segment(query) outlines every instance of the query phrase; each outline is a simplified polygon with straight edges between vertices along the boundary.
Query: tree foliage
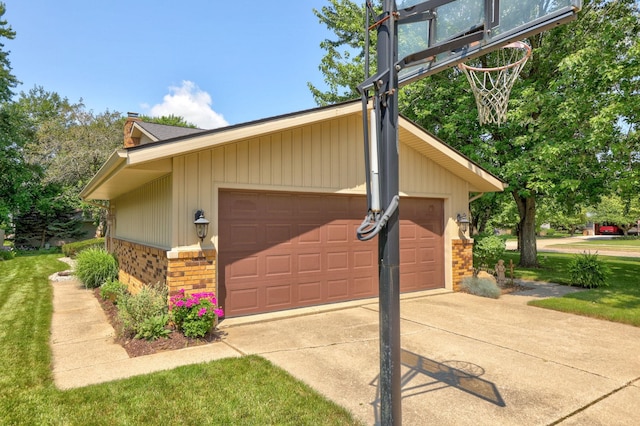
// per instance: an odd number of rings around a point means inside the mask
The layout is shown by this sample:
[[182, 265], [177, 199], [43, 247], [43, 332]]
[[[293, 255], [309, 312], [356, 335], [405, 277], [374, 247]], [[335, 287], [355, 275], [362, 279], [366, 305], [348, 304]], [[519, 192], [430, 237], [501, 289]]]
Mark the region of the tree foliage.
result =
[[[315, 101], [320, 105], [326, 105], [360, 97], [356, 87], [365, 80], [365, 24], [366, 10], [364, 5], [360, 5], [348, 0], [329, 0], [329, 5], [323, 7], [319, 10], [313, 10], [319, 21], [334, 33], [337, 38], [323, 40], [320, 45], [325, 52], [319, 67], [324, 76], [324, 81], [329, 90], [323, 91], [310, 82], [308, 84]], [[370, 51], [375, 53], [375, 32], [371, 32]], [[375, 68], [375, 60], [372, 60], [371, 65], [372, 73]], [[375, 10], [380, 11], [379, 7]]]
[[596, 205], [592, 213], [591, 218], [594, 222], [601, 223], [606, 222], [617, 225], [626, 234], [629, 228], [635, 226], [640, 218], [640, 201], [637, 197], [633, 199], [624, 199], [617, 195], [603, 196], [600, 202]]
[[14, 93], [12, 89], [16, 87], [19, 82], [15, 76], [11, 73], [12, 68], [8, 56], [9, 52], [4, 51], [4, 44], [1, 40], [6, 39], [11, 40], [15, 38], [16, 34], [8, 23], [3, 17], [6, 11], [6, 4], [0, 1], [0, 103], [9, 102]]
[[[639, 2], [632, 0], [587, 0], [577, 20], [531, 37], [527, 40], [534, 52], [511, 92], [507, 123], [500, 126], [478, 124], [474, 98], [463, 74], [454, 67], [404, 87], [400, 94], [400, 111], [508, 183], [508, 192], [514, 200], [519, 217], [517, 227], [522, 266], [537, 266], [536, 235], [536, 214], [538, 205], [548, 199], [568, 213], [583, 205], [593, 202], [612, 189], [615, 181], [629, 189], [637, 179], [638, 141], [637, 137], [640, 51], [637, 36], [640, 32]], [[351, 58], [335, 54], [337, 46], [358, 47], [363, 44], [348, 45], [344, 42], [355, 25], [353, 13], [339, 14], [357, 7], [352, 2], [335, 0], [324, 14], [324, 22], [339, 38], [330, 45], [327, 40], [323, 46], [331, 47], [320, 65], [330, 89], [321, 96], [314, 94], [319, 103], [337, 100], [336, 87], [350, 87], [356, 71], [344, 64]], [[351, 60], [349, 65], [361, 68], [361, 61]], [[474, 60], [491, 62], [490, 55]], [[622, 133], [623, 123], [631, 131]], [[359, 43], [364, 38], [352, 36]]]
[[153, 123], [172, 126], [190, 128], [198, 128], [195, 124], [189, 122], [183, 117], [172, 114], [167, 116], [151, 117], [144, 115], [141, 116], [140, 119], [145, 122]]

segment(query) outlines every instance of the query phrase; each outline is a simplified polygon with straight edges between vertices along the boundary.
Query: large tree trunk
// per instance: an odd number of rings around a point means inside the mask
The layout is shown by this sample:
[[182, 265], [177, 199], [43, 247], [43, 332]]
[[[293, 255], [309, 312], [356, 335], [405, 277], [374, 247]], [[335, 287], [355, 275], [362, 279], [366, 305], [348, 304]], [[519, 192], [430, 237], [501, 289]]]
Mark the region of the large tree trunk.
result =
[[520, 261], [519, 265], [525, 267], [538, 267], [537, 257], [536, 236], [535, 222], [536, 206], [535, 195], [530, 195], [526, 197], [522, 197], [513, 191], [513, 196], [517, 205], [520, 219], [518, 237], [518, 247], [520, 251]]

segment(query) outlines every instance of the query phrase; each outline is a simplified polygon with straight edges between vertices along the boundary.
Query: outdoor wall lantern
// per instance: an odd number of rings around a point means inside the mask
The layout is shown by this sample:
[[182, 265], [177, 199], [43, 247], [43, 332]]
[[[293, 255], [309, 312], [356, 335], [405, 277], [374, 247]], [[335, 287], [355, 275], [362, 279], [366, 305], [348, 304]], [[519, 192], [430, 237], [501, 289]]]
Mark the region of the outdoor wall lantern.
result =
[[469, 224], [470, 223], [468, 218], [467, 218], [466, 214], [462, 213], [464, 214], [457, 214], [457, 218], [456, 221], [459, 225], [460, 229], [463, 234], [467, 232]]
[[209, 221], [205, 218], [203, 210], [197, 210], [195, 214], [195, 218], [194, 223], [196, 229], [196, 233], [201, 242], [202, 242], [207, 235], [208, 229]]

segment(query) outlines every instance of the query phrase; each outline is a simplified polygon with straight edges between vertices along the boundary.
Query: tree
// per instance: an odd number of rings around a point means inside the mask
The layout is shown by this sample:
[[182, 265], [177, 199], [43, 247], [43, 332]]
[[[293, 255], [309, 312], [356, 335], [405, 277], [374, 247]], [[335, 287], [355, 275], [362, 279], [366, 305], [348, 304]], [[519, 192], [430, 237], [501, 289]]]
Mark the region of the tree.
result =
[[0, 103], [9, 102], [14, 94], [12, 89], [16, 87], [19, 82], [11, 72], [11, 66], [8, 57], [8, 52], [4, 52], [4, 43], [2, 43], [2, 38], [11, 40], [14, 39], [16, 34], [8, 24], [8, 22], [2, 18], [6, 11], [6, 4], [0, 1]]
[[185, 118], [171, 114], [167, 116], [153, 117], [146, 116], [144, 115], [139, 118], [145, 122], [153, 123], [172, 126], [190, 128], [197, 128], [197, 126], [185, 120]]
[[628, 229], [635, 226], [640, 217], [640, 201], [637, 199], [631, 201], [624, 199], [616, 195], [612, 195], [603, 197], [600, 203], [596, 206], [591, 218], [594, 222], [600, 223], [607, 222], [610, 224], [616, 224], [623, 232], [626, 236]]
[[[330, 5], [322, 7], [320, 11], [313, 9], [313, 13], [318, 17], [319, 22], [335, 33], [338, 38], [334, 40], [326, 39], [319, 44], [326, 52], [321, 61], [319, 68], [323, 74], [328, 90], [324, 92], [311, 83], [307, 83], [317, 105], [326, 105], [361, 97], [356, 87], [365, 80], [365, 34], [364, 30], [366, 11], [365, 7], [348, 0], [329, 0]], [[371, 47], [375, 46], [375, 32], [371, 32]], [[372, 61], [372, 73], [375, 68], [375, 61]], [[376, 10], [380, 13], [380, 7]]]
[[16, 228], [16, 245], [42, 247], [50, 238], [69, 239], [77, 236], [82, 210], [101, 218], [100, 209], [82, 205], [78, 194], [117, 146], [122, 143], [122, 129], [124, 120], [119, 113], [107, 111], [98, 115], [86, 110], [81, 102], [73, 103], [54, 92], [47, 92], [41, 87], [35, 87], [27, 93], [22, 92], [17, 100], [6, 107], [6, 112], [17, 118], [10, 123], [10, 130], [15, 134], [13, 148], [20, 156], [18, 164], [29, 173], [16, 190], [16, 200], [9, 211]]
[[[400, 111], [508, 183], [508, 190], [516, 204], [519, 218], [517, 227], [522, 266], [537, 266], [536, 231], [536, 209], [543, 197], [553, 198], [562, 206], [582, 205], [596, 199], [603, 194], [616, 166], [608, 152], [620, 144], [619, 132], [615, 124], [619, 119], [637, 122], [638, 47], [637, 36], [640, 31], [639, 5], [635, 0], [587, 0], [577, 21], [528, 38], [533, 54], [512, 91], [507, 123], [501, 126], [478, 124], [474, 100], [465, 77], [455, 67], [402, 88], [400, 96]], [[344, 65], [323, 59], [322, 69], [328, 82], [339, 81], [348, 84], [354, 72], [343, 73]], [[327, 25], [335, 31], [345, 31], [353, 17], [324, 14], [335, 21]], [[337, 12], [337, 5], [349, 10], [348, 1], [332, 2]], [[330, 89], [321, 100], [331, 100], [335, 93], [330, 83]], [[475, 61], [491, 62], [491, 54]], [[328, 73], [323, 67], [333, 67]]]
[[8, 231], [11, 227], [12, 218], [15, 213], [25, 209], [30, 203], [31, 197], [30, 193], [31, 183], [39, 181], [41, 177], [41, 169], [36, 165], [29, 164], [24, 158], [24, 147], [28, 140], [24, 125], [26, 118], [11, 103], [0, 104], [0, 227]]
[[20, 190], [22, 184], [30, 180], [32, 172], [22, 160], [22, 149], [25, 139], [18, 129], [22, 120], [10, 107], [10, 101], [13, 94], [12, 90], [18, 83], [17, 79], [11, 72], [11, 67], [7, 52], [4, 51], [3, 39], [15, 39], [15, 33], [3, 18], [6, 11], [6, 5], [0, 2], [0, 228], [8, 229], [12, 211], [21, 203]]

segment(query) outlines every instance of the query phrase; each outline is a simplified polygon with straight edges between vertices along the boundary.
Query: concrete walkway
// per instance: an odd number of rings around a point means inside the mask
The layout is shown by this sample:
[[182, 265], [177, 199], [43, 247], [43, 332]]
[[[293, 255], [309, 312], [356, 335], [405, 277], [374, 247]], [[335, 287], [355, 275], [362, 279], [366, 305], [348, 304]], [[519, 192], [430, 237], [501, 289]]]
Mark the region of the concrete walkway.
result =
[[[456, 293], [428, 293], [403, 299], [401, 307], [402, 325], [402, 415], [404, 425], [549, 425], [634, 425], [640, 423], [640, 328], [526, 306], [527, 300], [561, 294], [574, 289], [548, 284], [530, 284], [533, 290], [503, 296], [497, 300]], [[316, 308], [278, 315], [262, 315], [222, 321], [221, 326], [228, 334], [223, 342], [193, 348], [130, 359], [122, 348], [112, 343], [113, 331], [93, 294], [72, 281], [54, 281], [54, 310], [52, 326], [53, 373], [56, 385], [63, 390], [171, 368], [181, 365], [249, 354], [260, 354], [351, 411], [366, 424], [376, 424], [379, 418], [379, 403], [377, 381], [379, 369], [377, 301], [332, 306], [328, 311]]]

